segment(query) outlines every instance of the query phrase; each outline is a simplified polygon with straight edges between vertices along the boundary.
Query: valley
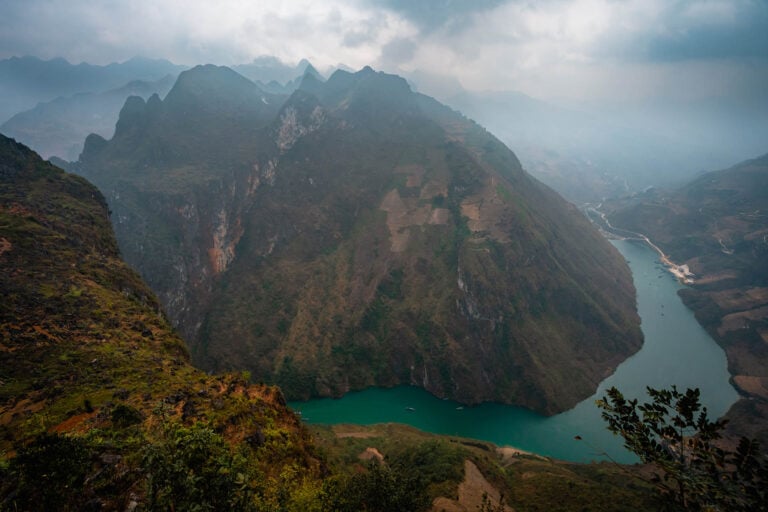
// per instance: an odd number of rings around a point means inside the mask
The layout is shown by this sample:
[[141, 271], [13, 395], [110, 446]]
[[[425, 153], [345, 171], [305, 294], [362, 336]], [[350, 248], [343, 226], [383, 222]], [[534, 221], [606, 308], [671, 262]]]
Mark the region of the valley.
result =
[[759, 1], [673, 2], [559, 0], [555, 2], [357, 0], [261, 2], [98, 2], [0, 1], [0, 511], [476, 512], [716, 510], [750, 512], [768, 511], [768, 96], [768, 4]]
[[623, 447], [620, 439], [608, 432], [595, 404], [611, 386], [619, 387], [627, 397], [642, 398], [647, 386], [664, 388], [675, 385], [679, 388], [696, 387], [701, 390], [704, 403], [710, 414], [717, 417], [725, 415], [739, 397], [731, 383], [725, 352], [699, 324], [691, 311], [682, 302], [677, 292], [684, 287], [661, 265], [656, 252], [636, 241], [613, 241], [630, 266], [638, 296], [638, 309], [645, 341], [640, 351], [628, 359], [600, 384], [596, 392], [569, 410], [551, 417], [545, 417], [519, 407], [492, 404], [464, 407], [455, 402], [437, 399], [412, 386], [385, 390], [375, 388], [350, 394], [341, 399], [319, 399], [308, 402], [292, 402], [293, 410], [301, 411], [303, 420], [310, 424], [348, 424], [404, 423], [429, 432], [481, 439], [502, 446], [510, 445], [523, 450], [557, 459], [584, 463], [611, 460], [629, 464], [637, 461], [637, 457]]
[[[427, 434], [398, 425], [309, 430], [287, 406], [279, 388], [249, 383], [247, 373], [210, 375], [191, 367], [185, 345], [170, 328], [153, 293], [119, 257], [104, 198], [91, 184], [48, 163], [25, 147], [0, 136], [0, 280], [4, 299], [0, 305], [0, 451], [0, 507], [18, 510], [83, 510], [230, 508], [237, 510], [359, 510], [360, 504], [373, 500], [390, 510], [431, 510], [476, 508], [490, 499], [493, 507], [546, 507], [552, 511], [588, 503], [599, 510], [616, 510], [615, 503], [631, 503], [636, 510], [653, 510], [656, 502], [650, 485], [626, 479], [627, 470], [607, 465], [574, 465], [502, 449], [476, 440]], [[553, 499], [564, 485], [569, 489], [568, 503]]]
[[768, 249], [764, 235], [766, 228], [765, 209], [768, 205], [765, 193], [768, 175], [768, 159], [764, 156], [735, 165], [728, 169], [705, 174], [675, 191], [652, 190], [632, 197], [606, 202], [601, 209], [612, 224], [634, 231], [642, 231], [675, 260], [686, 266], [696, 277], [680, 293], [682, 300], [694, 311], [699, 322], [725, 350], [734, 383], [743, 397], [730, 412], [733, 430], [768, 440], [765, 422], [768, 406], [765, 383], [768, 376], [768, 363], [765, 358], [766, 334], [766, 257]]

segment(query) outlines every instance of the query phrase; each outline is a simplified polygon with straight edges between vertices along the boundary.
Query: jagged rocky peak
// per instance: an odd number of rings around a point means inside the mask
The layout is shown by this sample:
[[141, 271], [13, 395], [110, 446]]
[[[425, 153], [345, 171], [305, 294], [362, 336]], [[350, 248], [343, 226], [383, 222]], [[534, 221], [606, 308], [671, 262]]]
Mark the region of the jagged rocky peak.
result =
[[79, 159], [81, 161], [86, 161], [90, 158], [96, 155], [106, 148], [108, 144], [107, 140], [97, 134], [92, 133], [87, 136], [85, 140], [84, 147]]
[[186, 110], [202, 107], [236, 113], [244, 107], [251, 109], [259, 107], [259, 102], [266, 100], [267, 93], [261, 90], [256, 84], [229, 68], [222, 66], [215, 66], [210, 64], [195, 67], [180, 74], [175, 84], [164, 100], [167, 107], [174, 110]]
[[184, 93], [201, 96], [223, 92], [229, 89], [232, 92], [250, 91], [258, 88], [254, 83], [228, 67], [209, 64], [197, 66], [180, 74], [174, 86], [169, 94], [170, 97]]
[[144, 99], [138, 96], [129, 96], [120, 112], [118, 121], [116, 125], [115, 134], [116, 137], [124, 136], [132, 131], [139, 130], [145, 119], [146, 109], [146, 103]]

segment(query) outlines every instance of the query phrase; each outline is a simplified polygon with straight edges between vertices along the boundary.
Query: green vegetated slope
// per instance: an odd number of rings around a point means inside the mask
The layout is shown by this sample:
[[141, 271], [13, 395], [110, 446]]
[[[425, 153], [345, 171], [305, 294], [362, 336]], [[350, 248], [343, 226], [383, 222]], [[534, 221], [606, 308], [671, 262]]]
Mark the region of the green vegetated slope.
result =
[[[490, 443], [470, 439], [427, 434], [404, 425], [386, 424], [373, 426], [337, 425], [330, 427], [311, 427], [318, 443], [322, 447], [335, 479], [351, 478], [356, 484], [349, 487], [353, 494], [369, 487], [380, 493], [382, 501], [408, 488], [410, 482], [419, 481], [433, 512], [510, 511], [645, 511], [660, 510], [661, 505], [641, 466], [626, 467], [607, 463], [576, 464], [556, 461], [507, 447], [498, 447]], [[381, 459], [392, 473], [373, 471]], [[367, 482], [378, 476], [378, 488]], [[393, 481], [400, 485], [396, 488], [390, 485]]]
[[[82, 178], [64, 173], [12, 139], [0, 137], [0, 400], [0, 455], [15, 456], [9, 469], [5, 460], [0, 466], [0, 509], [17, 510], [125, 510], [132, 501], [162, 508], [170, 492], [178, 508], [188, 499], [200, 499], [203, 505], [226, 495], [265, 504], [289, 501], [302, 486], [318, 482], [321, 468], [308, 433], [286, 406], [279, 388], [251, 385], [242, 375], [209, 376], [191, 366], [184, 343], [172, 330], [160, 310], [160, 304], [141, 278], [120, 259], [102, 194]], [[194, 492], [210, 493], [210, 498], [195, 498]], [[251, 479], [237, 483], [238, 471]]]
[[707, 173], [681, 188], [671, 192], [652, 190], [637, 196], [605, 205], [612, 225], [645, 234], [678, 264], [687, 264], [695, 275], [694, 284], [679, 292], [687, 305], [693, 309], [698, 320], [725, 349], [734, 384], [747, 399], [739, 401], [729, 414], [744, 434], [768, 441], [768, 263], [768, 155], [720, 171]]
[[154, 289], [191, 348], [193, 359], [205, 369], [248, 369], [256, 379], [279, 383], [290, 398], [336, 395], [371, 385], [417, 384], [436, 394], [471, 403], [489, 400], [520, 404], [545, 413], [562, 411], [587, 396], [618, 363], [641, 346], [631, 275], [620, 256], [573, 207], [524, 172], [514, 154], [485, 130], [428, 97], [413, 93], [403, 79], [366, 68], [357, 73], [337, 72], [325, 83], [310, 74], [290, 97], [270, 95], [227, 68], [204, 66], [183, 73], [165, 100], [131, 98], [124, 107], [112, 141], [91, 135], [76, 169], [100, 187], [109, 202], [122, 252]]

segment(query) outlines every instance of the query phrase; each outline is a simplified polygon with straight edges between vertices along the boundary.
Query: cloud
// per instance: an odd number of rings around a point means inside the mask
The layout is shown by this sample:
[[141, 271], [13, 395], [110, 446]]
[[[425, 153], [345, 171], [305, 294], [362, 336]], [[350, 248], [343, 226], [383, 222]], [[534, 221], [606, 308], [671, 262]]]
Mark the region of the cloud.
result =
[[180, 63], [212, 62], [226, 64], [246, 62], [259, 55], [274, 55], [287, 62], [294, 62], [306, 57], [322, 66], [342, 62], [361, 67], [374, 61], [383, 45], [395, 38], [415, 33], [412, 24], [386, 10], [377, 10], [353, 1], [331, 0], [320, 2], [309, 0], [293, 0], [281, 2], [251, 2], [244, 0], [223, 0], [216, 2], [177, 0], [145, 0], [97, 2], [82, 0], [29, 0], [24, 2], [3, 2], [0, 10], [0, 57], [27, 54], [48, 58], [63, 56], [70, 60], [100, 63], [126, 59], [136, 55], [161, 56]]
[[368, 64], [393, 72], [422, 72], [457, 78], [466, 87], [477, 89], [516, 89], [537, 96], [583, 99], [668, 95], [688, 87], [706, 94], [761, 94], [759, 84], [768, 74], [768, 2], [761, 0], [385, 0], [285, 0], [281, 2], [164, 0], [103, 1], [75, 0], [28, 0], [0, 2], [0, 58], [26, 54], [48, 58], [62, 56], [74, 62], [106, 63], [136, 56], [161, 57], [186, 65], [207, 62], [226, 64], [249, 62], [259, 55], [272, 55], [289, 64], [306, 57], [322, 70], [342, 62], [356, 69]]
[[663, 60], [676, 61], [696, 59], [712, 59], [758, 57], [768, 57], [768, 3], [761, 1], [742, 1], [736, 2], [708, 1], [706, 2], [689, 2], [679, 6], [675, 16], [667, 16], [668, 22], [664, 31], [651, 40], [647, 46], [647, 58], [651, 60]]

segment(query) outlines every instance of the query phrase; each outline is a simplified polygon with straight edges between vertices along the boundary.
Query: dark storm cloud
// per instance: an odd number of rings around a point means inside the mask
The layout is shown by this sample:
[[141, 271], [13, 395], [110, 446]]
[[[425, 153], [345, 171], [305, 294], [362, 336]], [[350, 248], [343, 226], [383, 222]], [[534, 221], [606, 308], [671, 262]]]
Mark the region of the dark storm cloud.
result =
[[429, 32], [438, 28], [445, 27], [456, 29], [472, 24], [468, 16], [474, 13], [485, 11], [504, 4], [506, 0], [366, 0], [369, 4], [393, 10], [408, 19], [424, 31]]
[[684, 0], [673, 2], [662, 3], [662, 8], [655, 22], [644, 27], [642, 31], [628, 36], [618, 30], [609, 35], [613, 40], [606, 44], [598, 54], [612, 54], [622, 59], [667, 62], [694, 60], [757, 58], [768, 59], [768, 0], [741, 0], [719, 1]]
[[733, 20], [713, 20], [691, 28], [679, 27], [677, 33], [661, 35], [648, 45], [648, 58], [655, 60], [676, 60], [742, 57], [768, 57], [768, 2], [760, 2], [736, 4]]

